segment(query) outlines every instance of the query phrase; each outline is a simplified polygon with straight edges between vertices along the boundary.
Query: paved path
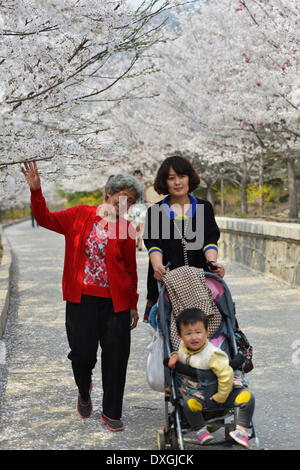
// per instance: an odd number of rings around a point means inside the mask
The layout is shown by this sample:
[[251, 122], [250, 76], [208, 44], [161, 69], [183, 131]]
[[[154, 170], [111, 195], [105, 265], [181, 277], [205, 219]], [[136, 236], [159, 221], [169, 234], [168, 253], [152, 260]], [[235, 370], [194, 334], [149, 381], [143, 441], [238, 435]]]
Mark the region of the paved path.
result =
[[[132, 334], [132, 349], [128, 371], [124, 405], [125, 432], [113, 434], [106, 430], [99, 422], [101, 407], [101, 387], [99, 361], [95, 368], [93, 393], [94, 413], [88, 421], [80, 419], [75, 410], [77, 393], [67, 355], [69, 351], [65, 333], [64, 318], [65, 305], [61, 293], [61, 277], [63, 261], [64, 241], [63, 237], [40, 228], [33, 230], [29, 221], [6, 228], [6, 234], [14, 251], [14, 273], [8, 327], [1, 343], [0, 368], [0, 412], [1, 418], [0, 449], [67, 450], [76, 449], [113, 450], [156, 449], [156, 431], [164, 422], [164, 408], [163, 395], [152, 391], [146, 383], [145, 366], [147, 355], [146, 347], [150, 340], [149, 326], [141, 322]], [[255, 368], [249, 375], [257, 403], [255, 419], [262, 446], [268, 449], [300, 449], [299, 415], [300, 393], [300, 316], [300, 290], [291, 288], [284, 284], [233, 263], [225, 263], [227, 271], [226, 279], [236, 303], [237, 315], [241, 326], [253, 344]], [[139, 271], [140, 316], [144, 310], [147, 256], [145, 252], [137, 254]], [[191, 443], [187, 448], [195, 448]]]

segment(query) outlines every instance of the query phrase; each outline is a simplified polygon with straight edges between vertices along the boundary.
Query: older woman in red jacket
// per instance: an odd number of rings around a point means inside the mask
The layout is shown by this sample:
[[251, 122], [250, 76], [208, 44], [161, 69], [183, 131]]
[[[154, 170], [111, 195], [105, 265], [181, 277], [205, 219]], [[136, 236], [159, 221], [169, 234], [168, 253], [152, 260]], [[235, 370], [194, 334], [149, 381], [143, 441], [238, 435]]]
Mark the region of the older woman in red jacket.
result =
[[123, 398], [130, 347], [130, 330], [136, 327], [138, 319], [137, 308], [137, 279], [135, 233], [129, 222], [122, 217], [122, 203], [124, 212], [140, 197], [141, 188], [135, 177], [128, 175], [116, 175], [108, 180], [106, 188], [106, 203], [99, 207], [83, 205], [56, 212], [49, 211], [42, 193], [39, 175], [35, 161], [27, 159], [22, 168], [31, 192], [31, 201], [33, 214], [39, 225], [65, 236], [65, 256], [62, 285], [63, 297], [66, 302], [66, 330], [71, 351], [68, 356], [71, 361], [75, 380], [78, 390], [77, 411], [82, 418], [88, 418], [92, 412], [91, 390], [92, 386], [92, 372], [96, 364], [99, 341], [102, 351], [101, 360], [103, 395], [103, 408], [100, 420], [111, 431], [123, 430], [124, 426], [121, 420]]

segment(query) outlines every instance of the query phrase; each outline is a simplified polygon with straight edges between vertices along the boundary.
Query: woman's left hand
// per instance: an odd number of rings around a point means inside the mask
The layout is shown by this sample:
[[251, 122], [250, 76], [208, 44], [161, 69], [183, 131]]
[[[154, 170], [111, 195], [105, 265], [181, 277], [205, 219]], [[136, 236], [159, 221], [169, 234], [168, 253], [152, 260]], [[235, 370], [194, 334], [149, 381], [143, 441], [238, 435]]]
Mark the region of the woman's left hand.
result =
[[225, 274], [225, 269], [223, 265], [218, 263], [214, 261], [211, 261], [211, 263], [218, 269], [214, 269], [214, 270], [209, 267], [209, 270], [215, 274], [223, 278]]
[[131, 330], [133, 329], [137, 326], [138, 320], [139, 318], [138, 313], [136, 309], [130, 309], [131, 325]]

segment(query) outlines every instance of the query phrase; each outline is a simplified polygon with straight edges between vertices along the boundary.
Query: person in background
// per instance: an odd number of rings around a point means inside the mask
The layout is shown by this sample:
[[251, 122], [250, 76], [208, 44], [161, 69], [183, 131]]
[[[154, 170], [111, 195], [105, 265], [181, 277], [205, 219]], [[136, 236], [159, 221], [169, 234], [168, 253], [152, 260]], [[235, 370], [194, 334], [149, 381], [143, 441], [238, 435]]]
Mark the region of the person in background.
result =
[[38, 223], [43, 227], [54, 231], [65, 236], [65, 259], [62, 284], [63, 297], [66, 302], [66, 327], [70, 350], [68, 357], [71, 361], [75, 381], [78, 388], [78, 395], [76, 407], [81, 418], [89, 418], [93, 410], [91, 396], [93, 370], [97, 360], [97, 353], [99, 342], [102, 350], [101, 361], [103, 396], [100, 422], [111, 431], [120, 431], [125, 428], [121, 418], [127, 366], [130, 351], [131, 331], [138, 323], [137, 303], [138, 299], [135, 236], [135, 231], [131, 224], [122, 216], [122, 210], [126, 211], [141, 195], [140, 186], [132, 175], [121, 174], [111, 177], [105, 187], [106, 201], [104, 205], [99, 207], [83, 205], [56, 212], [49, 212], [43, 195], [36, 161], [27, 159], [21, 167], [31, 192], [32, 211]]
[[145, 186], [142, 181], [143, 175], [140, 170], [135, 170], [132, 175], [140, 182], [142, 190], [142, 195], [141, 197], [134, 206], [131, 213], [132, 218], [132, 222], [135, 227], [137, 235], [137, 242], [136, 240], [138, 250], [142, 252], [143, 246], [143, 235], [147, 208], [146, 201], [146, 190]]

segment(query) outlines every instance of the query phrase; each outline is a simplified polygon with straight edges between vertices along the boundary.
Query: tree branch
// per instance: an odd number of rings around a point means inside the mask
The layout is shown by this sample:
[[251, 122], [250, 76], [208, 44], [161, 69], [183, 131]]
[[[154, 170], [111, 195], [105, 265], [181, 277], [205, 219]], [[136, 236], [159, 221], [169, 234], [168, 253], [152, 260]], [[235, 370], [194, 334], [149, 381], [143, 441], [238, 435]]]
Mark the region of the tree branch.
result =
[[[22, 160], [20, 161], [8, 162], [0, 163], [0, 168], [2, 168], [13, 165], [20, 164], [24, 163], [26, 161]], [[49, 157], [34, 158], [35, 161], [39, 161], [50, 160], [55, 157], [53, 156]]]
[[138, 55], [136, 55], [130, 65], [123, 74], [118, 77], [112, 82], [109, 85], [102, 89], [92, 93], [82, 96], [75, 98], [75, 100], [82, 100], [89, 97], [95, 96], [106, 91], [110, 88], [116, 83], [120, 80], [132, 69], [138, 58]]
[[88, 39], [84, 39], [75, 50], [71, 56], [68, 60], [68, 62], [69, 64], [72, 60], [78, 53], [88, 41]]

